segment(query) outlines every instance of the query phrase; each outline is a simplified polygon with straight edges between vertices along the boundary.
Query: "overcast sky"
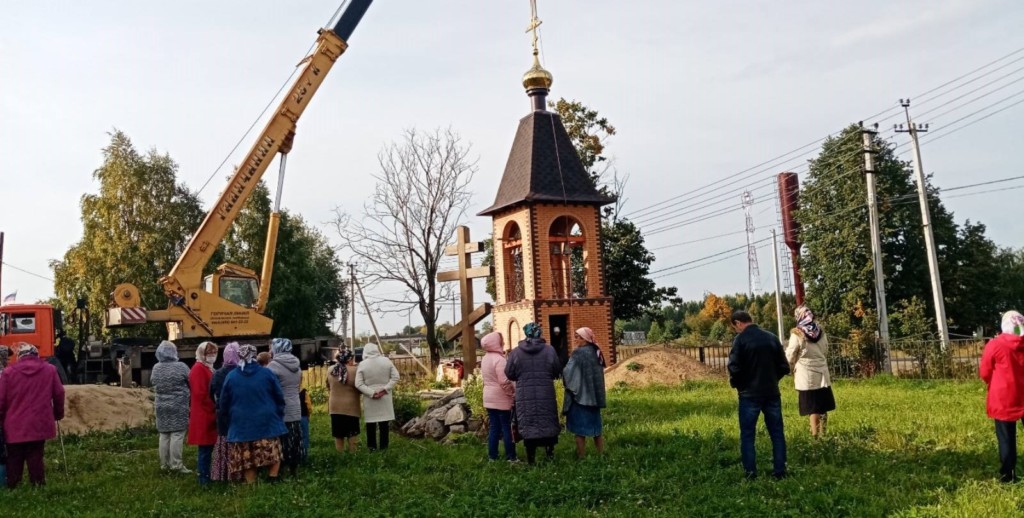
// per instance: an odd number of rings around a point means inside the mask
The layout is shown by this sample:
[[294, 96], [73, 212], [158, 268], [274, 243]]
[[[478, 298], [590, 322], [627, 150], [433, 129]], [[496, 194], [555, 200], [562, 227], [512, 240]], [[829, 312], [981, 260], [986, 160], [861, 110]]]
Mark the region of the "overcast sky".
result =
[[[670, 223], [737, 208], [702, 222], [648, 235], [649, 249], [733, 232], [724, 237], [658, 250], [655, 271], [742, 246], [744, 222], [737, 190], [749, 184], [755, 197], [756, 239], [765, 238], [776, 220], [773, 191], [765, 187], [774, 173], [796, 169], [817, 151], [812, 146], [727, 181], [721, 180], [781, 155], [896, 105], [899, 97], [916, 96], [911, 110], [931, 125], [934, 143], [922, 147], [925, 168], [943, 188], [1021, 175], [1024, 104], [978, 120], [1023, 98], [1023, 51], [931, 94], [919, 95], [1024, 47], [1024, 9], [1014, 0], [963, 0], [830, 2], [539, 0], [543, 65], [555, 75], [551, 97], [576, 99], [601, 112], [619, 131], [606, 145], [617, 171], [630, 175], [624, 213], [638, 216], [643, 209], [677, 195]], [[52, 296], [52, 282], [14, 268], [51, 278], [48, 266], [81, 237], [79, 198], [99, 188], [92, 178], [112, 129], [123, 130], [141, 151], [152, 148], [169, 153], [180, 166], [179, 179], [194, 189], [201, 187], [292, 70], [337, 6], [333, 0], [136, 2], [132, 1], [8, 2], [0, 19], [0, 61], [6, 85], [0, 91], [0, 193], [0, 230], [6, 231], [2, 294], [17, 290], [19, 303]], [[372, 189], [378, 149], [408, 128], [452, 127], [471, 143], [480, 169], [472, 185], [476, 196], [466, 221], [476, 238], [486, 237], [490, 221], [472, 215], [492, 203], [518, 122], [529, 108], [519, 78], [530, 67], [529, 0], [378, 1], [373, 4], [299, 125], [282, 202], [287, 209], [304, 216], [337, 242], [327, 223], [335, 206], [357, 213]], [[998, 192], [944, 199], [958, 220], [982, 221], [998, 245], [1023, 247], [1019, 180], [990, 186]], [[723, 256], [728, 260], [658, 278], [659, 283], [678, 286], [683, 297], [698, 298], [706, 291], [733, 293], [747, 290], [747, 258]], [[210, 204], [223, 185], [228, 164], [201, 195]], [[763, 286], [772, 284], [770, 248], [759, 255]], [[392, 332], [408, 322], [405, 316], [385, 315], [383, 328]], [[368, 296], [393, 295], [400, 288], [383, 286]], [[980, 121], [939, 140], [941, 131]], [[701, 198], [684, 195], [711, 183]], [[904, 143], [907, 135], [882, 134]], [[265, 176], [276, 183], [276, 165]]]

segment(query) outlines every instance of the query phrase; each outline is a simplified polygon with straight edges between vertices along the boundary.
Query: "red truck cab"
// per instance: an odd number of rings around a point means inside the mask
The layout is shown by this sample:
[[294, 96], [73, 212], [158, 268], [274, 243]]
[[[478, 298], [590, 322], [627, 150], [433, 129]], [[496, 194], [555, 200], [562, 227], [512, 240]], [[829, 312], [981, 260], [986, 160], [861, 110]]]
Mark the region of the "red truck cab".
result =
[[48, 358], [53, 356], [57, 333], [62, 328], [62, 318], [60, 310], [44, 304], [11, 304], [0, 306], [0, 344], [10, 347], [12, 351], [10, 362], [16, 361], [16, 345], [22, 342], [28, 343], [37, 347], [41, 358]]

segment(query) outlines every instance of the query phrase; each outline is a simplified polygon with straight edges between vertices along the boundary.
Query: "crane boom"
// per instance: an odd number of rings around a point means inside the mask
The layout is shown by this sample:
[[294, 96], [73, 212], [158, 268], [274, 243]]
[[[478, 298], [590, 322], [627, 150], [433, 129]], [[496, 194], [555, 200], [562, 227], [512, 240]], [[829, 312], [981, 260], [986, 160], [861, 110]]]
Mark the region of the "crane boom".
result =
[[187, 290], [200, 287], [203, 270], [283, 143], [295, 130], [296, 124], [336, 60], [347, 48], [347, 40], [373, 0], [353, 0], [332, 29], [321, 29], [314, 51], [305, 58], [303, 69], [274, 114], [232, 176], [228, 184], [170, 272], [160, 280], [169, 298], [185, 297]]
[[344, 9], [333, 28], [322, 28], [312, 53], [302, 60], [298, 76], [221, 193], [169, 273], [159, 280], [168, 301], [167, 309], [151, 310], [142, 307], [138, 288], [128, 283], [119, 285], [114, 290], [106, 321], [108, 327], [132, 326], [149, 322], [166, 322], [170, 340], [201, 337], [264, 336], [271, 334], [273, 321], [264, 315], [273, 269], [273, 261], [279, 215], [278, 208], [271, 219], [262, 274], [267, 289], [260, 289], [255, 271], [233, 264], [221, 264], [215, 273], [204, 278], [203, 271], [276, 154], [287, 155], [299, 119], [336, 61], [348, 47], [348, 40], [373, 0], [347, 0]]

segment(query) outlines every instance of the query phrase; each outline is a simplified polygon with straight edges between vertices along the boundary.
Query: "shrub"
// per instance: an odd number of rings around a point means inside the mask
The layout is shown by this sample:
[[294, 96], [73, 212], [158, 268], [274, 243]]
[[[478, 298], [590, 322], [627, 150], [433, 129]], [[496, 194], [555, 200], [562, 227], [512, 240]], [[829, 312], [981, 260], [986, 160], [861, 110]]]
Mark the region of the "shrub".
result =
[[639, 371], [642, 369], [642, 365], [641, 365], [636, 362], [631, 362], [626, 365], [626, 369], [630, 371]]
[[470, 376], [463, 380], [462, 388], [471, 411], [472, 415], [485, 418], [487, 414], [483, 404], [483, 384], [481, 376]]
[[421, 401], [414, 393], [404, 392], [395, 392], [393, 396], [393, 401], [395, 413], [395, 422], [400, 427], [413, 418], [420, 416], [423, 410]]
[[329, 395], [325, 387], [321, 386], [308, 387], [307, 390], [311, 401], [314, 406], [320, 406], [325, 405], [328, 401], [328, 397]]

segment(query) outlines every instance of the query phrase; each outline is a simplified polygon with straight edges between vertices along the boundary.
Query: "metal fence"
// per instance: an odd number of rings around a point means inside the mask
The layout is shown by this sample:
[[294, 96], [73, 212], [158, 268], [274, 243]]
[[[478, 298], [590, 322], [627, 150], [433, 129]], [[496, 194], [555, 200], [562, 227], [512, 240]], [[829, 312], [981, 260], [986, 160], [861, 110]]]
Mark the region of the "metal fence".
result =
[[[835, 378], [866, 378], [881, 374], [890, 374], [895, 377], [907, 379], [976, 379], [985, 340], [953, 340], [945, 348], [940, 341], [900, 340], [891, 342], [888, 351], [878, 342], [861, 343], [849, 340], [835, 340], [830, 343], [827, 360], [831, 376]], [[714, 369], [726, 369], [731, 345], [726, 343], [712, 343], [700, 346], [676, 346], [664, 344], [665, 350], [674, 350]], [[618, 361], [622, 362], [647, 350], [651, 345], [633, 345], [617, 347]]]

